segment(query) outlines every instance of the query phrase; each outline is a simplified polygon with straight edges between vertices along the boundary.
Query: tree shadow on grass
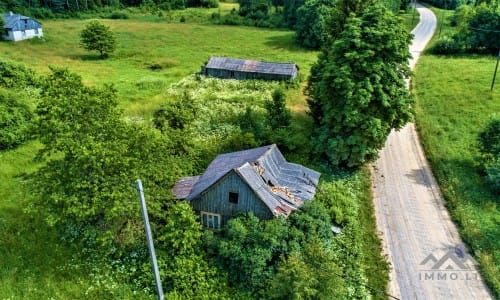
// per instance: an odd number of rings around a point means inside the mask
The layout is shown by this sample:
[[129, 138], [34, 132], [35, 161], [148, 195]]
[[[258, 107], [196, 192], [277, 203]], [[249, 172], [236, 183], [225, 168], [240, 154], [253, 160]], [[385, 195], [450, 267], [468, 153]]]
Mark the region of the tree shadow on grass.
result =
[[68, 58], [72, 60], [91, 61], [99, 61], [104, 60], [110, 56], [102, 58], [99, 54], [90, 53], [88, 54], [81, 54], [67, 55]]
[[290, 32], [289, 34], [284, 34], [284, 33], [277, 35], [272, 36], [267, 39], [264, 43], [266, 46], [272, 49], [285, 49], [292, 52], [302, 52], [306, 51], [306, 49], [302, 47], [296, 42], [294, 33]]

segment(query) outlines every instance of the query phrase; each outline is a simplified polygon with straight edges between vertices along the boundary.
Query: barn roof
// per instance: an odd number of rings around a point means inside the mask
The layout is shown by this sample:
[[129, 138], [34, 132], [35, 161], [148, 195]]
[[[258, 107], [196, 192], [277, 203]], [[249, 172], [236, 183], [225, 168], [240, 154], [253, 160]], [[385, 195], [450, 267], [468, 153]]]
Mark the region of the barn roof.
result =
[[14, 31], [20, 31], [25, 30], [38, 29], [42, 27], [40, 22], [26, 16], [21, 15], [10, 12], [11, 13], [3, 14], [2, 17], [3, 18], [5, 23], [4, 28], [11, 29]]
[[296, 64], [292, 63], [287, 63], [267, 62], [261, 61], [240, 59], [224, 57], [216, 57], [212, 56], [204, 68], [226, 70], [233, 71], [253, 73], [271, 74], [286, 75], [290, 76], [295, 77], [297, 73], [297, 68]]
[[314, 196], [320, 173], [297, 164], [287, 162], [275, 144], [237, 152], [222, 154], [216, 157], [201, 176], [184, 178], [177, 183], [173, 190], [178, 199], [194, 200], [229, 172], [234, 171], [240, 176], [275, 215], [288, 215], [291, 211], [301, 206], [304, 201], [311, 200]]

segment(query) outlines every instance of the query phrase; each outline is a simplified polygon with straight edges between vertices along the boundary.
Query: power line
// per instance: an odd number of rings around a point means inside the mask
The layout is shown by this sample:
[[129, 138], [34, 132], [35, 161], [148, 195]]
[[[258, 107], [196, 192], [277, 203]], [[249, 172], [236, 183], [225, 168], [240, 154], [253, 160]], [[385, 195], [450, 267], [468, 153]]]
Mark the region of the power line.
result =
[[478, 31], [489, 32], [496, 33], [500, 33], [500, 30], [496, 30], [486, 29], [473, 27], [469, 27], [470, 29]]

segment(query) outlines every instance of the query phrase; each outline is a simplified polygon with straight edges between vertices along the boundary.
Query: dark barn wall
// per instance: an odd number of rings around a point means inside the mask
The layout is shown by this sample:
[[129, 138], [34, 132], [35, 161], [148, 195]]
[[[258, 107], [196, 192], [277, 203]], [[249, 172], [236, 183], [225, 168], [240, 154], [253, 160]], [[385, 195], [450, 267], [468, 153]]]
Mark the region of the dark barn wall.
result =
[[286, 80], [293, 80], [292, 76], [286, 75], [274, 74], [260, 73], [250, 72], [228, 71], [230, 70], [219, 69], [205, 68], [204, 72], [206, 76], [228, 79], [236, 79], [240, 80], [249, 79], [275, 80], [285, 81]]
[[[198, 213], [202, 211], [220, 214], [222, 218], [221, 225], [225, 225], [230, 218], [239, 212], [247, 212], [251, 211], [258, 217], [262, 219], [270, 219], [274, 216], [269, 209], [257, 196], [243, 180], [233, 171], [232, 171], [197, 198], [192, 200], [191, 203], [192, 208]], [[229, 192], [238, 192], [238, 203], [236, 204], [229, 202]]]

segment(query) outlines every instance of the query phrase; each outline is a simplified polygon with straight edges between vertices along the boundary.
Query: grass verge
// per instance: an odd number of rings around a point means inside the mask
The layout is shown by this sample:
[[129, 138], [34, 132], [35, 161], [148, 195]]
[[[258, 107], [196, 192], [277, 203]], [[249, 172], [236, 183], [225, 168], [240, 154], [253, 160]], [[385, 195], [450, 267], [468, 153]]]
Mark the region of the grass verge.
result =
[[493, 57], [476, 56], [460, 57], [441, 57], [430, 55], [424, 55], [417, 66], [413, 87], [417, 99], [416, 112], [417, 126], [425, 152], [441, 188], [453, 220], [458, 224], [461, 235], [465, 242], [469, 244], [475, 257], [479, 261], [482, 274], [496, 296], [500, 296], [500, 214], [498, 210], [498, 200], [490, 191], [479, 171], [477, 160], [477, 135], [484, 127], [492, 113], [500, 111], [500, 89], [499, 85], [493, 92], [489, 92], [495, 61]]

